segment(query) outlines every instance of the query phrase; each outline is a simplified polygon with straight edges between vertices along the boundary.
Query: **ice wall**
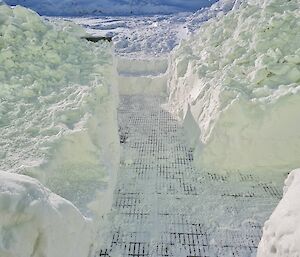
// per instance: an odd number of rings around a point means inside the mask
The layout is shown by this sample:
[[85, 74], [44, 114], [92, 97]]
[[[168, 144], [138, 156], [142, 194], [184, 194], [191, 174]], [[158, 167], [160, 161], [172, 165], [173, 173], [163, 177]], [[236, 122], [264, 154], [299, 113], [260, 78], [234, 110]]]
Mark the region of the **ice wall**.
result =
[[235, 8], [226, 15], [221, 15], [208, 21], [193, 37], [185, 41], [173, 52], [170, 71], [171, 77], [168, 85], [170, 96], [169, 100], [170, 108], [177, 116], [183, 119], [189, 140], [196, 149], [195, 154], [195, 162], [202, 167], [219, 170], [229, 169], [250, 170], [270, 170], [275, 171], [291, 169], [300, 166], [300, 124], [299, 120], [300, 110], [300, 23], [299, 3], [297, 0], [285, 1], [270, 0], [262, 2], [253, 0], [248, 3], [241, 3], [240, 8]]
[[300, 256], [300, 227], [299, 223], [300, 215], [300, 204], [299, 200], [300, 190], [300, 169], [296, 169], [291, 172], [285, 182], [284, 193], [283, 198], [269, 219], [264, 226], [262, 239], [259, 245], [258, 250], [257, 257], [285, 257]]
[[[25, 219], [34, 219], [23, 226], [29, 226], [33, 222], [32, 230], [38, 230], [45, 220], [45, 225], [55, 227], [42, 236], [50, 237], [51, 248], [42, 250], [50, 254], [45, 256], [63, 256], [62, 252], [50, 255], [57, 242], [64, 241], [69, 247], [73, 236], [73, 249], [81, 248], [86, 251], [85, 240], [80, 240], [81, 230], [86, 222], [84, 216], [93, 218], [93, 229], [97, 230], [100, 217], [110, 209], [115, 180], [119, 164], [119, 142], [116, 112], [117, 94], [114, 63], [111, 45], [105, 42], [94, 44], [79, 38], [86, 32], [71, 23], [65, 23], [59, 27], [43, 22], [37, 14], [22, 7], [11, 8], [3, 4], [0, 9], [0, 169], [11, 174], [7, 183], [11, 180], [21, 180], [22, 188], [18, 189], [18, 182], [12, 185], [12, 198], [6, 197], [6, 179], [0, 186], [1, 208], [0, 215], [7, 215], [6, 210], [14, 213], [19, 211], [15, 219], [0, 219], [0, 251], [6, 251], [6, 238], [1, 235], [19, 233], [17, 226], [19, 216]], [[16, 173], [34, 177], [53, 192], [70, 201], [58, 200], [57, 206], [50, 199], [58, 198], [39, 185], [26, 186], [26, 177], [17, 177]], [[42, 256], [39, 252], [35, 255], [16, 254], [17, 250], [24, 249], [15, 245], [20, 241], [13, 241], [5, 256]], [[22, 205], [21, 200], [28, 194], [33, 203], [42, 201], [37, 210], [27, 200]], [[7, 209], [14, 205], [14, 194], [20, 201], [21, 208]], [[86, 256], [90, 253], [78, 250], [77, 255], [71, 256]], [[26, 236], [20, 227], [19, 239]], [[59, 236], [51, 241], [57, 231]], [[50, 220], [46, 222], [49, 209]], [[44, 202], [39, 198], [50, 198]], [[31, 214], [27, 217], [27, 208]], [[34, 222], [40, 222], [36, 227]], [[74, 204], [80, 211], [75, 210]], [[57, 251], [62, 250], [59, 245]], [[66, 235], [66, 240], [61, 239]]]

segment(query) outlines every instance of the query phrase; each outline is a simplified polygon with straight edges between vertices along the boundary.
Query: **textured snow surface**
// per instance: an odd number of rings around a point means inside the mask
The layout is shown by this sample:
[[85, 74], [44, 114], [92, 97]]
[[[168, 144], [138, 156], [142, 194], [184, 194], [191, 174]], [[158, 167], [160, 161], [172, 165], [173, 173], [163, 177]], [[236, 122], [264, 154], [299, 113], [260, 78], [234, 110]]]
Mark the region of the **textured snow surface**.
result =
[[112, 36], [115, 47], [115, 51], [119, 55], [130, 57], [152, 57], [164, 55], [168, 53], [177, 45], [178, 45], [181, 39], [186, 37], [188, 33], [186, 26], [187, 17], [191, 14], [177, 14], [179, 15], [149, 16], [112, 17], [76, 18], [70, 19], [78, 24], [85, 26], [88, 33], [95, 35], [108, 36]]
[[[22, 7], [11, 8], [3, 4], [0, 9], [0, 169], [6, 172], [0, 174], [0, 256], [30, 257], [89, 256], [92, 252], [91, 244], [100, 224], [100, 217], [110, 209], [117, 170], [119, 165], [119, 143], [116, 113], [117, 98], [114, 78], [114, 66], [111, 45], [107, 43], [90, 43], [80, 38], [86, 32], [78, 26], [65, 22], [56, 26], [43, 22], [37, 14]], [[93, 218], [88, 222], [84, 216]], [[24, 175], [36, 178], [38, 182]]]
[[[234, 7], [239, 7], [239, 1], [235, 0], [221, 0], [211, 6], [200, 10], [193, 14], [188, 12], [180, 13], [169, 15], [135, 16], [124, 17], [120, 16], [106, 17], [91, 17], [63, 18], [66, 20], [71, 20], [76, 23], [85, 27], [87, 32], [96, 36], [105, 36], [112, 37], [115, 47], [115, 52], [119, 55], [131, 58], [149, 58], [165, 56], [169, 54], [179, 42], [200, 27], [202, 23], [213, 17], [226, 13]], [[57, 18], [51, 17], [50, 20], [57, 20]]]
[[[118, 164], [118, 143], [116, 112], [116, 92], [112, 85], [113, 63], [110, 43], [103, 43], [95, 44], [84, 41], [77, 36], [85, 32], [77, 27], [67, 23], [59, 31], [46, 23], [42, 22], [38, 15], [22, 7], [10, 8], [6, 6], [0, 6], [0, 81], [1, 86], [0, 93], [0, 140], [1, 144], [0, 157], [0, 168], [5, 171], [25, 174], [35, 177], [54, 192], [69, 200], [74, 204], [86, 215], [91, 215], [90, 209], [96, 209], [99, 213], [109, 208], [109, 202]], [[92, 203], [97, 196], [97, 205]]]
[[22, 5], [32, 9], [43, 15], [89, 15], [118, 14], [122, 15], [137, 14], [171, 13], [183, 11], [194, 11], [203, 7], [209, 6], [218, 0], [141, 0], [102, 0], [98, 1], [92, 0], [24, 0], [6, 0], [7, 3], [13, 5]]
[[285, 182], [284, 193], [283, 199], [280, 202], [268, 221], [265, 223], [263, 231], [263, 236], [258, 248], [258, 253], [257, 257], [296, 257], [300, 256], [300, 226], [299, 222], [300, 218], [300, 203], [299, 199], [300, 191], [300, 169], [296, 169], [291, 172]]
[[0, 257], [42, 257], [58, 257], [62, 256], [67, 257], [82, 257], [87, 256], [92, 250], [92, 243], [94, 235], [91, 221], [84, 218], [76, 207], [64, 199], [54, 194], [36, 180], [32, 178], [22, 175], [0, 171]]
[[288, 170], [300, 166], [300, 128], [299, 118], [300, 78], [300, 25], [299, 0], [285, 1], [270, 0], [264, 2], [249, 1], [249, 4], [242, 3], [241, 8], [235, 8], [226, 15], [221, 15], [206, 22], [195, 35], [181, 44], [172, 55], [169, 86], [170, 97], [169, 101], [171, 110], [184, 121], [191, 144], [196, 147], [195, 162], [202, 167], [218, 169], [261, 170]]

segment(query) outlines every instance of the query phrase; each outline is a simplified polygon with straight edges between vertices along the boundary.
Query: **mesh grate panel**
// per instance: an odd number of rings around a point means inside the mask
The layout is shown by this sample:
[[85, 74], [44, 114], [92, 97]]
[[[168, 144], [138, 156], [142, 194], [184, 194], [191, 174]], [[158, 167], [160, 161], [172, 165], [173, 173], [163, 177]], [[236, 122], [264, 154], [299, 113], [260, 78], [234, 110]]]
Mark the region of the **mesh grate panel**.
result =
[[[119, 130], [123, 153], [117, 187], [115, 191], [113, 209], [111, 221], [111, 230], [100, 236], [107, 239], [103, 244], [103, 248], [98, 252], [98, 256], [122, 257], [133, 256], [140, 257], [144, 256], [159, 257], [228, 257], [233, 256], [246, 257], [254, 256], [261, 236], [261, 229], [262, 225], [271, 212], [281, 196], [281, 190], [270, 182], [264, 182], [258, 177], [250, 173], [232, 172], [219, 173], [214, 171], [209, 172], [198, 170], [193, 167], [193, 150], [186, 145], [182, 128], [176, 119], [162, 107], [163, 99], [158, 97], [140, 96], [122, 96], [120, 100], [119, 117]], [[252, 220], [254, 216], [258, 216], [258, 220]]]

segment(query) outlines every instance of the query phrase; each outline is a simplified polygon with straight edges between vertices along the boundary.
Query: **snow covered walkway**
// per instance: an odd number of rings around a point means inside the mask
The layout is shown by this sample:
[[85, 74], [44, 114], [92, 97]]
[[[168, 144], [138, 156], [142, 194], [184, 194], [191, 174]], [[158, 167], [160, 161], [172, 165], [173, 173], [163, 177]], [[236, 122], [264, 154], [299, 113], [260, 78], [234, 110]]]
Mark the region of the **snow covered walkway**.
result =
[[264, 222], [269, 216], [281, 197], [281, 181], [270, 183], [264, 174], [264, 179], [251, 173], [247, 174], [238, 172], [226, 172], [222, 174], [211, 171], [196, 170], [192, 165], [193, 156], [184, 139], [184, 131], [178, 121], [173, 118], [163, 105], [165, 99], [158, 97], [137, 95], [139, 96], [121, 96], [119, 111], [120, 142], [123, 147], [120, 170], [113, 208], [109, 218], [109, 223], [107, 228], [99, 238], [104, 241], [97, 255], [115, 257], [126, 256], [139, 257], [146, 256], [161, 257], [165, 256], [184, 257], [221, 257], [239, 256], [246, 257], [255, 256], [257, 247], [261, 237], [261, 229]]

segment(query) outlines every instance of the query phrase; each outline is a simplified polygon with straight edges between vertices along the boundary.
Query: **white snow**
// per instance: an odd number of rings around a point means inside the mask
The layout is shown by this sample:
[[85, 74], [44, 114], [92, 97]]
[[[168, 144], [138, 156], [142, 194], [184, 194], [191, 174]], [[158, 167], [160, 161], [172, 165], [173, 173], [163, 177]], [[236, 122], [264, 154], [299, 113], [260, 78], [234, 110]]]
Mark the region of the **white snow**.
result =
[[166, 96], [167, 94], [166, 89], [167, 91], [168, 69], [168, 59], [164, 58], [131, 59], [126, 58], [118, 57], [116, 63], [117, 70], [118, 74], [117, 79], [117, 83], [120, 95], [134, 95], [138, 94], [153, 95], [159, 95]]
[[234, 9], [238, 9], [243, 2], [248, 1], [246, 0], [219, 0], [211, 6], [209, 7], [203, 8], [194, 13], [187, 18], [187, 27], [190, 32], [195, 32], [195, 30], [199, 29], [203, 22], [207, 21], [212, 18], [225, 14], [231, 10]]
[[[209, 7], [200, 9], [195, 13], [184, 12], [171, 15], [133, 16], [126, 17], [122, 16], [78, 17], [68, 17], [63, 19], [72, 21], [84, 27], [87, 32], [95, 36], [105, 36], [112, 37], [117, 55], [129, 58], [138, 59], [144, 58], [148, 59], [167, 57], [174, 48], [179, 44], [181, 40], [186, 38], [201, 26], [202, 23], [218, 15], [226, 13], [233, 8], [238, 8], [240, 0], [221, 0]], [[61, 21], [63, 18], [51, 17], [47, 17], [52, 21]]]
[[[113, 37], [115, 51], [117, 55], [135, 59], [160, 57], [168, 55], [173, 48], [178, 45], [181, 39], [187, 37], [188, 31], [186, 24], [187, 18], [192, 14], [188, 13], [183, 13], [175, 15], [157, 15], [151, 16], [109, 17], [87, 17], [63, 18], [66, 20], [70, 20], [86, 28], [87, 33], [97, 36], [106, 36]], [[48, 17], [51, 21], [58, 19], [53, 17]]]
[[[22, 7], [11, 8], [5, 5], [0, 5], [0, 100], [0, 169], [7, 173], [1, 173], [0, 196], [0, 256], [7, 256], [78, 256], [83, 257], [92, 254], [90, 246], [99, 228], [101, 216], [110, 210], [119, 162], [119, 140], [116, 114], [117, 94], [113, 56], [111, 44], [106, 42], [94, 44], [80, 38], [86, 33], [78, 26], [68, 22], [55, 26], [42, 20], [36, 13]], [[25, 176], [20, 176], [15, 173], [35, 177], [40, 182]]]
[[[93, 252], [92, 242], [98, 227], [99, 218], [110, 209], [119, 161], [119, 148], [116, 116], [117, 84], [121, 95], [136, 94], [169, 95], [169, 109], [183, 122], [190, 145], [195, 148], [195, 163], [200, 167], [215, 171], [221, 170], [256, 171], [284, 171], [300, 166], [300, 124], [298, 120], [300, 107], [300, 61], [299, 4], [297, 0], [284, 2], [277, 0], [266, 0], [261, 3], [257, 0], [221, 0], [210, 8], [200, 10], [194, 14], [164, 15], [129, 17], [67, 18], [85, 26], [86, 31], [95, 35], [113, 36], [116, 53], [120, 56], [114, 60], [111, 45], [105, 42], [94, 44], [81, 40], [84, 30], [67, 21], [52, 19], [53, 23], [43, 22], [38, 15], [22, 7], [9, 8], [1, 5], [0, 1], [0, 169], [7, 172], [0, 172], [0, 256], [62, 256], [87, 256]], [[298, 256], [297, 241], [299, 233], [297, 226], [276, 226], [277, 221], [283, 219], [285, 224], [293, 224], [300, 213], [295, 196], [299, 194], [299, 171], [294, 171], [286, 182], [289, 187], [284, 198], [266, 225], [258, 257], [281, 256]], [[69, 10], [73, 14], [89, 13], [93, 10], [97, 13], [104, 12], [86, 2], [86, 10], [75, 4], [71, 9], [70, 2], [54, 2], [30, 1], [37, 8], [45, 8], [47, 14], [58, 14], [57, 10]], [[163, 7], [142, 2], [133, 10], [141, 13], [149, 7], [149, 12], [167, 12]], [[215, 220], [226, 223], [221, 210], [226, 206], [210, 210]], [[132, 12], [132, 5], [123, 9], [117, 5], [113, 12]], [[246, 208], [238, 218], [231, 218], [237, 223], [249, 214]], [[167, 56], [182, 39], [186, 39], [171, 54], [170, 63]], [[129, 158], [123, 161], [127, 165], [133, 165], [133, 160]], [[231, 186], [238, 192], [244, 185], [235, 186]], [[183, 10], [176, 6], [170, 12]], [[21, 242], [25, 235], [29, 234], [28, 240]], [[111, 7], [112, 1], [107, 1], [107, 7]], [[208, 199], [214, 194], [209, 190]], [[260, 216], [265, 217], [266, 213], [260, 212]], [[84, 216], [95, 218], [90, 221]]]
[[284, 1], [270, 0], [262, 3], [253, 1], [248, 4], [242, 3], [241, 8], [235, 8], [226, 15], [219, 15], [205, 23], [196, 34], [189, 39], [182, 42], [172, 55], [169, 85], [170, 97], [169, 101], [172, 112], [184, 121], [190, 142], [196, 148], [195, 161], [199, 166], [218, 170], [259, 170], [285, 171], [300, 166], [300, 131], [299, 114], [300, 65], [299, 1]]
[[265, 223], [263, 231], [263, 236], [258, 248], [258, 252], [257, 257], [295, 257], [300, 256], [300, 226], [299, 222], [300, 218], [300, 203], [299, 199], [300, 191], [300, 169], [296, 169], [291, 172], [285, 182], [284, 193], [283, 199], [280, 202], [268, 221]]
[[23, 257], [27, 256], [36, 257], [62, 257], [81, 257], [88, 256], [93, 250], [94, 229], [91, 221], [84, 218], [76, 207], [69, 202], [50, 191], [36, 180], [32, 178], [22, 175], [0, 171], [0, 257]]
[[[93, 44], [82, 40], [77, 36], [85, 34], [84, 30], [70, 23], [64, 24], [60, 30], [53, 28], [49, 23], [44, 23], [38, 15], [22, 7], [10, 8], [6, 6], [1, 6], [0, 39], [0, 72], [1, 88], [0, 93], [1, 159], [0, 168], [6, 171], [26, 174], [36, 178], [53, 191], [69, 200], [87, 215], [91, 215], [87, 204], [93, 201], [100, 191], [111, 194], [119, 161], [119, 147], [117, 130], [116, 107], [116, 91], [113, 76], [113, 60], [110, 43]], [[110, 209], [108, 205], [103, 204], [102, 210]]]

